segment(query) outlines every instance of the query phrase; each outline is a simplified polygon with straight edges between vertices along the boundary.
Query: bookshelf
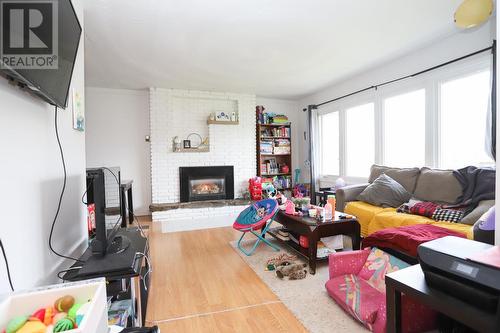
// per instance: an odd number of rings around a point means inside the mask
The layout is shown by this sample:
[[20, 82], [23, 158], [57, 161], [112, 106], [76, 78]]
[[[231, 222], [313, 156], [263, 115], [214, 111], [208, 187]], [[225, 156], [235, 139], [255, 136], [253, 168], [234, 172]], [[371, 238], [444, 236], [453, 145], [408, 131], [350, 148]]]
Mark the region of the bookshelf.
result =
[[[291, 123], [275, 124], [263, 124], [259, 123], [259, 117], [257, 117], [257, 143], [256, 147], [257, 161], [257, 175], [263, 178], [274, 178], [281, 186], [280, 190], [292, 190], [292, 164]], [[283, 170], [284, 165], [288, 166], [288, 170]]]

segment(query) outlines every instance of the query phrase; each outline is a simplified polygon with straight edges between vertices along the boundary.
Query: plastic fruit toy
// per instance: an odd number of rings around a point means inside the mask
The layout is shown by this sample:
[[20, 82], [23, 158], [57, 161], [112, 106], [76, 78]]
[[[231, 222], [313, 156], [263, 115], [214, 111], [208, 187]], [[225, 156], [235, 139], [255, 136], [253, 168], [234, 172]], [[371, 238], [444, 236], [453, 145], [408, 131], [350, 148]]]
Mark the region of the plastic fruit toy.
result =
[[52, 322], [54, 325], [59, 321], [62, 319], [66, 318], [67, 316], [68, 315], [64, 312], [60, 312], [60, 313], [55, 314], [52, 320]]
[[16, 333], [45, 333], [46, 331], [46, 326], [41, 322], [36, 319], [35, 320], [26, 322]]
[[20, 329], [27, 321], [29, 319], [25, 316], [19, 316], [10, 320], [8, 324], [6, 329], [6, 333], [14, 333]]
[[68, 314], [68, 318], [72, 319], [71, 320], [75, 321], [76, 319], [77, 312], [82, 305], [77, 303], [76, 303], [69, 309]]
[[70, 330], [72, 330], [75, 326], [74, 322], [71, 319], [67, 318], [63, 318], [56, 323], [54, 327], [53, 332], [62, 332]]
[[74, 297], [70, 296], [71, 295], [66, 295], [56, 300], [55, 304], [54, 302], [54, 307], [57, 311], [62, 312], [68, 312], [69, 309], [74, 305], [75, 301]]
[[42, 322], [44, 321], [46, 309], [44, 308], [38, 310], [32, 314], [30, 319], [35, 318]]
[[45, 312], [43, 322], [46, 325], [50, 325], [52, 322], [52, 318], [54, 314], [54, 311], [52, 307], [47, 307], [45, 310]]

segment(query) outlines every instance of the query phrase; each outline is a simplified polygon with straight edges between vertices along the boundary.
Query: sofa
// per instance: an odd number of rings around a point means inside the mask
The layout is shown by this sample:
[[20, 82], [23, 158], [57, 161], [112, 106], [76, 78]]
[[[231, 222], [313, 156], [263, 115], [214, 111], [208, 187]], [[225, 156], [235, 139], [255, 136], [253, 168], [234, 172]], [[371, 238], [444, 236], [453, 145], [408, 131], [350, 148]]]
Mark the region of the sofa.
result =
[[473, 231], [474, 225], [494, 204], [494, 200], [482, 200], [477, 203], [475, 208], [470, 212], [458, 223], [452, 223], [444, 221], [438, 222], [430, 218], [423, 216], [397, 212], [396, 207], [385, 207], [377, 206], [358, 200], [358, 196], [372, 183], [380, 176], [384, 174], [401, 184], [415, 199], [433, 202], [445, 205], [452, 205], [457, 203], [464, 195], [464, 188], [455, 175], [453, 170], [442, 170], [427, 168], [395, 168], [377, 165], [372, 165], [367, 183], [346, 186], [336, 190], [337, 210], [356, 216], [361, 226], [361, 236], [365, 237], [377, 231], [389, 228], [421, 224], [431, 224], [465, 234], [468, 239], [474, 239]]
[[[374, 333], [386, 333], [386, 309], [385, 274], [410, 266], [408, 264], [376, 248], [357, 251], [350, 251], [334, 253], [329, 256], [329, 279], [325, 285], [327, 292], [341, 308]], [[408, 333], [425, 332], [436, 328], [436, 313], [402, 294], [402, 322], [403, 332]]]

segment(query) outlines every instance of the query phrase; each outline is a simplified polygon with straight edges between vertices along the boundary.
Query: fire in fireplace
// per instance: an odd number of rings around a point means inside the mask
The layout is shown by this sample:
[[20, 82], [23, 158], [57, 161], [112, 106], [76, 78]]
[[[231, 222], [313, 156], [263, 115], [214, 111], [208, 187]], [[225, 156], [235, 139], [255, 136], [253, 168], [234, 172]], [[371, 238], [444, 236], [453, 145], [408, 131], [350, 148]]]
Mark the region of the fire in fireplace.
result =
[[234, 199], [234, 172], [232, 166], [219, 166], [215, 167], [180, 167], [180, 202], [200, 201], [213, 200], [230, 199]]

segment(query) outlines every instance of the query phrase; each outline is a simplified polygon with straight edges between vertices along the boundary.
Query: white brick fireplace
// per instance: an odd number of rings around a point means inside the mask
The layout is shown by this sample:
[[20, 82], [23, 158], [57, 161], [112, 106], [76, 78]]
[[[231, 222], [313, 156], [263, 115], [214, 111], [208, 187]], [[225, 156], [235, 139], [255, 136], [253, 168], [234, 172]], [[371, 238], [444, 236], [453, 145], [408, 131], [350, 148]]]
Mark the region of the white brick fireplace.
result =
[[[256, 165], [255, 116], [255, 95], [225, 93], [185, 90], [150, 88], [151, 153], [152, 199], [153, 205], [164, 204], [174, 204], [180, 202], [179, 167], [210, 166], [234, 166], [234, 198], [241, 198], [248, 185], [248, 179], [255, 176]], [[153, 221], [162, 223], [163, 230], [169, 232], [231, 225], [234, 219], [245, 206], [221, 206], [223, 207], [183, 208], [153, 212]], [[209, 137], [209, 152], [174, 152], [172, 146], [173, 137], [177, 136], [182, 140], [187, 138], [190, 133], [197, 133], [203, 137]], [[229, 113], [236, 112], [239, 118], [239, 125], [206, 124], [210, 113], [222, 111]]]

